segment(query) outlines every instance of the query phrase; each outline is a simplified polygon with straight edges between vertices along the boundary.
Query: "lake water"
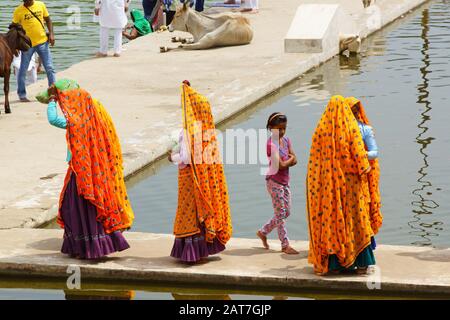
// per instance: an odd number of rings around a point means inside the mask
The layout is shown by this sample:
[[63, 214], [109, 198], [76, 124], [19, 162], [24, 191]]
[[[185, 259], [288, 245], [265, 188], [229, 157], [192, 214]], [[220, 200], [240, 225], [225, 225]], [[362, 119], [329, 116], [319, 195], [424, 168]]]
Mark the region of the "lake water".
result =
[[407, 295], [383, 295], [375, 290], [360, 292], [344, 293], [331, 290], [319, 291], [306, 291], [284, 292], [269, 290], [265, 291], [248, 289], [229, 288], [223, 287], [212, 288], [211, 286], [195, 288], [181, 287], [176, 287], [168, 284], [150, 285], [140, 282], [122, 284], [114, 283], [97, 283], [82, 281], [82, 290], [68, 290], [65, 281], [47, 278], [25, 278], [19, 279], [8, 277], [0, 277], [0, 300], [32, 300], [36, 299], [43, 300], [90, 300], [94, 299], [109, 300], [224, 300], [307, 300], [334, 299], [433, 299], [449, 299], [444, 295], [431, 295], [421, 296], [414, 293]]
[[[450, 86], [450, 66], [447, 61], [450, 50], [450, 4], [445, 1], [433, 1], [364, 41], [363, 51], [359, 57], [336, 57], [299, 79], [226, 125], [223, 129], [263, 129], [270, 114], [277, 111], [285, 113], [288, 118], [287, 134], [291, 139], [300, 163], [291, 170], [291, 185], [293, 197], [292, 213], [287, 222], [288, 234], [291, 239], [308, 240], [305, 208], [305, 174], [312, 133], [330, 97], [335, 94], [360, 97], [376, 132], [376, 137], [380, 150], [382, 209], [384, 216], [384, 224], [377, 238], [378, 242], [388, 244], [431, 246], [450, 246], [450, 136], [448, 126], [450, 122], [449, 98]], [[177, 204], [177, 168], [166, 162], [150, 169], [128, 182], [130, 196], [136, 215], [134, 230], [148, 232], [171, 233]], [[273, 215], [270, 199], [265, 188], [264, 177], [260, 175], [260, 165], [226, 165], [225, 169], [230, 195], [231, 210], [235, 237], [255, 237], [255, 231]], [[278, 237], [274, 231], [271, 238]]]

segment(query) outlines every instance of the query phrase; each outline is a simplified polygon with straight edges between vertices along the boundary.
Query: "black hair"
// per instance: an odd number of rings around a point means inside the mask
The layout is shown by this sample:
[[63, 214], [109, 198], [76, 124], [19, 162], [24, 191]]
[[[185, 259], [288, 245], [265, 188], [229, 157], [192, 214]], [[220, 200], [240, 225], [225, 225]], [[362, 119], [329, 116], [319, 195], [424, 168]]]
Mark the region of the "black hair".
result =
[[284, 114], [277, 112], [275, 112], [270, 115], [268, 119], [266, 127], [268, 131], [270, 128], [279, 124], [285, 123], [287, 122], [287, 118]]

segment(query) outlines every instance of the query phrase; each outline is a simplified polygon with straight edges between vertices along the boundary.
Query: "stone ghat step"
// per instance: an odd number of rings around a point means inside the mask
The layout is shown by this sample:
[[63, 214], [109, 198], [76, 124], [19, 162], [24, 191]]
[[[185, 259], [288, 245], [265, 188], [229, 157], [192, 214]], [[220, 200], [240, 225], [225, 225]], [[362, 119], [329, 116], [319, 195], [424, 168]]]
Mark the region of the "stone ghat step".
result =
[[30, 276], [64, 278], [69, 278], [68, 268], [80, 267], [82, 280], [100, 280], [109, 283], [128, 281], [168, 283], [175, 285], [206, 285], [210, 287], [233, 286], [241, 288], [282, 289], [291, 291], [318, 290], [329, 290], [347, 292], [364, 292], [368, 296], [373, 295], [414, 294], [421, 295], [433, 294], [450, 295], [450, 248], [437, 249], [422, 247], [379, 245], [375, 252], [377, 266], [372, 274], [364, 276], [352, 275], [325, 276], [321, 277], [314, 274], [312, 266], [307, 263], [308, 242], [302, 241], [292, 241], [291, 245], [300, 251], [300, 255], [287, 255], [280, 252], [280, 243], [276, 240], [269, 240], [270, 250], [263, 249], [259, 239], [250, 239], [234, 238], [227, 244], [227, 249], [220, 254], [209, 258], [206, 262], [194, 265], [187, 265], [179, 262], [169, 256], [174, 239], [173, 235], [127, 232], [125, 235], [132, 248], [97, 261], [85, 261], [72, 259], [60, 253], [62, 241], [62, 230], [29, 229], [0, 230], [0, 276]]

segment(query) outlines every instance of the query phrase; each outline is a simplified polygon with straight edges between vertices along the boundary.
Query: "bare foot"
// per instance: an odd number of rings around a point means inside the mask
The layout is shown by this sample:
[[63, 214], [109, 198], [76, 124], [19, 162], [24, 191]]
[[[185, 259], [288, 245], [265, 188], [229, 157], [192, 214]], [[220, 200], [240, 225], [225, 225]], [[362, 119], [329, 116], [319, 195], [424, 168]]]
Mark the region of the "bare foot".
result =
[[107, 57], [107, 54], [101, 53], [102, 52], [97, 52], [95, 56], [98, 58], [103, 57]]
[[116, 57], [120, 57], [120, 54], [116, 53], [112, 56]]
[[269, 249], [269, 245], [267, 241], [267, 237], [260, 231], [259, 231], [255, 234], [262, 240], [263, 244], [263, 245], [265, 249]]
[[283, 247], [282, 252], [283, 252], [287, 254], [299, 254], [299, 252], [294, 249], [290, 246], [288, 246], [284, 248]]

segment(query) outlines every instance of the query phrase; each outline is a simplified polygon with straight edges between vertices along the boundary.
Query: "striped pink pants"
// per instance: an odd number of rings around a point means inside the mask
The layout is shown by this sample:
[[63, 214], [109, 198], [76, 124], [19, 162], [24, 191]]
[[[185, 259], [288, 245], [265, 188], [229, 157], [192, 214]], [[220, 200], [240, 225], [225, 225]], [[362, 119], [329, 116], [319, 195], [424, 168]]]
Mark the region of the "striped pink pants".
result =
[[264, 235], [268, 235], [273, 229], [277, 228], [279, 238], [283, 249], [289, 245], [289, 240], [287, 234], [287, 230], [285, 224], [285, 219], [290, 216], [291, 198], [291, 194], [289, 186], [282, 185], [270, 179], [266, 181], [268, 191], [271, 197], [274, 210], [274, 217], [269, 220], [260, 230]]

